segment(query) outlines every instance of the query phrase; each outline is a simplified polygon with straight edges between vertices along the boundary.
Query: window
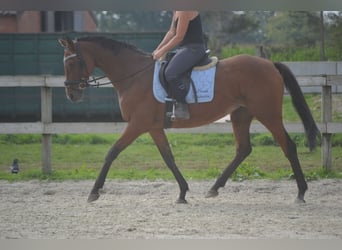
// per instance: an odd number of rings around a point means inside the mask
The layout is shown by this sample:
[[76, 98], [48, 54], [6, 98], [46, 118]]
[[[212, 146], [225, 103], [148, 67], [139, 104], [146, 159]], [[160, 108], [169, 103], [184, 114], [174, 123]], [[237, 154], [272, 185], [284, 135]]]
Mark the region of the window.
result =
[[65, 31], [72, 31], [74, 27], [74, 23], [73, 12], [71, 11], [56, 11], [55, 14], [55, 30], [56, 32]]
[[74, 13], [71, 11], [45, 11], [41, 13], [41, 31], [44, 32], [55, 32], [70, 31], [74, 30]]

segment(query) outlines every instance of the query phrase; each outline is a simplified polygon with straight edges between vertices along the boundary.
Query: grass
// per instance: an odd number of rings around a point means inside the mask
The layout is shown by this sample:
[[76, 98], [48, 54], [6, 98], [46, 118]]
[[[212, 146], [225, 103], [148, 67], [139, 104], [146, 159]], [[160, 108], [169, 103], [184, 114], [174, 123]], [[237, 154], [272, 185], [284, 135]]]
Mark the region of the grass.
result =
[[[263, 47], [267, 53], [269, 57], [272, 61], [278, 61], [282, 62], [287, 61], [321, 61], [320, 49], [319, 46], [311, 47], [310, 48], [306, 47], [285, 47], [269, 46]], [[238, 45], [228, 45], [222, 48], [220, 57], [224, 58], [233, 56], [243, 54], [255, 55], [255, 49], [256, 49], [255, 45], [243, 44]], [[341, 61], [341, 52], [331, 47], [326, 47], [325, 54], [327, 61]]]
[[[0, 161], [0, 179], [13, 181], [18, 180], [43, 179], [56, 180], [72, 180], [95, 179], [102, 165], [105, 155], [112, 143], [106, 142], [100, 144], [76, 143], [73, 135], [64, 135], [70, 139], [64, 139], [65, 144], [53, 143], [53, 172], [50, 176], [42, 174], [40, 154], [41, 148], [40, 143], [22, 144], [4, 143], [3, 139], [0, 148], [2, 155]], [[194, 179], [199, 180], [216, 178], [227, 165], [230, 160], [234, 157], [235, 151], [233, 136], [229, 134], [222, 136], [222, 134], [168, 134], [169, 141], [174, 153], [176, 161], [181, 171], [187, 179]], [[108, 175], [108, 178], [135, 180], [133, 179], [146, 179], [153, 180], [158, 179], [171, 180], [175, 179], [164, 163], [157, 149], [148, 135], [143, 135], [129, 147], [121, 153], [114, 163]], [[280, 149], [274, 142], [269, 145], [262, 145], [265, 141], [269, 142], [273, 140], [269, 134], [257, 134], [252, 136], [253, 152], [241, 165], [232, 177], [233, 180], [258, 179], [258, 178], [275, 179], [292, 178], [292, 172], [286, 159]], [[301, 163], [307, 179], [332, 178], [342, 178], [342, 163], [339, 158], [342, 153], [342, 149], [339, 145], [333, 148], [333, 159], [334, 171], [327, 172], [321, 165], [321, 157], [320, 148], [310, 153], [303, 143], [298, 143], [298, 152]], [[9, 167], [14, 158], [19, 158], [20, 173], [16, 175], [9, 172]], [[96, 137], [100, 137], [104, 140], [114, 141], [120, 135], [93, 135]], [[292, 133], [291, 137], [300, 142], [304, 139], [302, 135]], [[260, 141], [260, 137], [265, 138]], [[62, 138], [54, 138], [57, 140]]]

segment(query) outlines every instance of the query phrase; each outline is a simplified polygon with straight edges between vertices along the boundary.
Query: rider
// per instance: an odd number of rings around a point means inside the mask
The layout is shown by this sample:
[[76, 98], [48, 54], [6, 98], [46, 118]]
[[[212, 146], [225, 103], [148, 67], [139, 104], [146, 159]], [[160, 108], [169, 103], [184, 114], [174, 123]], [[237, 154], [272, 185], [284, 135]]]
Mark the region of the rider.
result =
[[165, 79], [170, 84], [177, 102], [176, 104], [175, 113], [176, 118], [189, 119], [188, 107], [185, 100], [185, 95], [178, 95], [184, 87], [184, 83], [181, 82], [181, 74], [187, 71], [203, 58], [205, 54], [206, 48], [202, 28], [200, 15], [198, 11], [174, 11], [171, 26], [169, 30], [159, 45], [152, 54], [154, 59], [157, 60], [164, 56], [169, 51], [175, 47], [179, 46], [174, 56], [170, 61], [165, 70]]

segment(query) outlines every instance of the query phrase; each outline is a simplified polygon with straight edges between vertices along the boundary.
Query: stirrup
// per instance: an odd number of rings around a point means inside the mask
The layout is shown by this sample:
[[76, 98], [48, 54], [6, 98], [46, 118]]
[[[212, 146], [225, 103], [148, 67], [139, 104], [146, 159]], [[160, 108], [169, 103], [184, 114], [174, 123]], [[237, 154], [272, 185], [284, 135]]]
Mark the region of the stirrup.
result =
[[178, 102], [174, 99], [170, 98], [165, 98], [166, 108], [166, 112], [165, 114], [166, 118], [169, 117], [170, 121], [176, 121], [174, 120], [181, 119], [186, 120], [190, 118], [189, 112], [188, 109], [188, 103]]
[[171, 98], [166, 97], [165, 100], [166, 108], [166, 112], [165, 116], [168, 117], [169, 117], [170, 121], [174, 121], [176, 119], [175, 112], [175, 106], [176, 100]]
[[176, 119], [175, 110], [176, 102], [173, 103], [172, 113], [170, 117], [171, 121], [175, 121]]

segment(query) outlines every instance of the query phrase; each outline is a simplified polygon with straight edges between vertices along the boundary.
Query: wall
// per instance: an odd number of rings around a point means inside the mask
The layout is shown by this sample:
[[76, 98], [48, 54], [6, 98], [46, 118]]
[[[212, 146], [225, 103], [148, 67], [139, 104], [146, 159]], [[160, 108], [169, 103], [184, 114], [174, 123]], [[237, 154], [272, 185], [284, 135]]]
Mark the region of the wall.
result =
[[38, 11], [25, 11], [23, 12], [17, 16], [17, 25], [18, 27], [17, 32], [21, 33], [40, 32], [41, 30], [41, 19], [40, 12]]
[[1, 16], [0, 17], [0, 33], [8, 33], [17, 32], [18, 28], [17, 25], [16, 16], [14, 15], [3, 15]]
[[[35, 33], [42, 32], [41, 15], [42, 11], [25, 11], [21, 12], [15, 11], [10, 11], [10, 13], [4, 12], [2, 14], [0, 10], [0, 33]], [[89, 11], [74, 11], [74, 18], [78, 18], [77, 16], [79, 15], [81, 26], [78, 26], [73, 30], [78, 31], [93, 32], [97, 30], [97, 25], [96, 21], [92, 15]], [[52, 29], [48, 31], [53, 32], [54, 30], [54, 11], [48, 11], [52, 18], [52, 20], [47, 18], [46, 22], [51, 22]]]

